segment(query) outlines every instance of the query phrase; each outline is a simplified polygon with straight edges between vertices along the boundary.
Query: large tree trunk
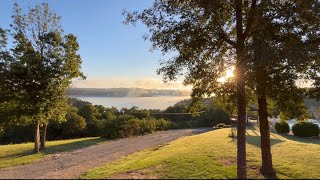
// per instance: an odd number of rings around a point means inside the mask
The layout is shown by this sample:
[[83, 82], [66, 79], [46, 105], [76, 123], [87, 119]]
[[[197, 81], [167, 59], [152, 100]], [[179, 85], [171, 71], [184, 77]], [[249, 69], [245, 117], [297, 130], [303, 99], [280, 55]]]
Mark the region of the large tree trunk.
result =
[[236, 49], [237, 60], [236, 69], [236, 73], [235, 75], [237, 87], [237, 107], [238, 111], [237, 130], [237, 179], [246, 179], [246, 138], [245, 134], [246, 130], [246, 105], [245, 82], [245, 72], [246, 66], [244, 48], [244, 43], [245, 39], [243, 29], [242, 5], [242, 0], [235, 0], [236, 22], [236, 32], [237, 36]]
[[39, 145], [40, 131], [39, 127], [40, 125], [39, 121], [37, 121], [35, 125], [35, 129], [33, 130], [35, 130], [34, 135], [34, 148], [33, 152], [35, 153], [39, 153]]
[[40, 138], [41, 142], [41, 145], [40, 150], [45, 150], [46, 148], [46, 144], [45, 146], [46, 141], [46, 137], [47, 127], [48, 123], [45, 123], [42, 128], [42, 133]]
[[257, 91], [259, 110], [259, 122], [261, 141], [261, 148], [262, 162], [262, 166], [260, 170], [263, 175], [267, 175], [271, 176], [276, 174], [273, 168], [272, 162], [272, 158], [270, 142], [270, 137], [269, 126], [267, 109], [266, 90], [266, 79], [267, 73], [264, 66], [260, 64], [257, 68], [257, 75], [256, 73], [257, 81]]
[[237, 101], [238, 110], [237, 131], [237, 178], [240, 179], [246, 179], [246, 138], [245, 134], [246, 130], [246, 104], [245, 89], [245, 85], [244, 80], [241, 80], [237, 82], [237, 97], [238, 103]]
[[260, 120], [259, 122], [260, 126], [261, 142], [261, 148], [262, 162], [262, 166], [260, 170], [262, 174], [267, 175], [274, 175], [275, 173], [272, 163], [272, 157], [270, 143], [270, 136], [268, 119], [267, 110], [267, 104], [266, 97], [262, 97], [264, 96], [258, 98], [259, 110], [259, 116]]

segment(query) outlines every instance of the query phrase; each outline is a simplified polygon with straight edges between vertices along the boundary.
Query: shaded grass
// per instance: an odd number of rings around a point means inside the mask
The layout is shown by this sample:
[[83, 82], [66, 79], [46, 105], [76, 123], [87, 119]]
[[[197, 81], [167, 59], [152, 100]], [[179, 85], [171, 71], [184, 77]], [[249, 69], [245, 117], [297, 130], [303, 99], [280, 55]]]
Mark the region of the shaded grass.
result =
[[[111, 177], [116, 174], [127, 173], [135, 170], [148, 169], [152, 169], [151, 175], [163, 178], [236, 178], [236, 140], [227, 137], [231, 129], [220, 129], [213, 131], [193, 136], [181, 138], [161, 147], [151, 148], [141, 151], [99, 167], [94, 168], [83, 174], [81, 178], [106, 178]], [[277, 178], [320, 178], [319, 166], [320, 162], [320, 139], [313, 139], [313, 143], [309, 143], [302, 139], [291, 139], [272, 133], [271, 138], [272, 150], [274, 166], [277, 172]], [[260, 142], [259, 131], [254, 128], [247, 129], [247, 150], [248, 178], [265, 178], [259, 172], [261, 161]]]
[[106, 140], [99, 138], [82, 138], [78, 139], [67, 140], [53, 141], [49, 141], [45, 144], [47, 145], [47, 149], [37, 154], [33, 154], [32, 152], [34, 144], [33, 143], [29, 143], [9, 145], [4, 145], [0, 146], [0, 168], [8, 167], [13, 166], [31, 163], [34, 162], [41, 160], [46, 154], [51, 154], [70, 150], [75, 149], [86, 147], [103, 142]]

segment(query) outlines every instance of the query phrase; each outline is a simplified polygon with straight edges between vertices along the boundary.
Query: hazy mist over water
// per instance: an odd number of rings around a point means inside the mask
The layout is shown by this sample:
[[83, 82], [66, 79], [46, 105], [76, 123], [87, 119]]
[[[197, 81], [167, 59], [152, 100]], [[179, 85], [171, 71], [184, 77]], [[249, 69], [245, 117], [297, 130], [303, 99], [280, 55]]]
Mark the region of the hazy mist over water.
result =
[[132, 108], [130, 107], [136, 106], [141, 109], [159, 109], [163, 110], [170, 106], [171, 106], [182, 100], [189, 99], [190, 99], [190, 96], [167, 96], [145, 97], [91, 97], [77, 96], [73, 96], [73, 98], [75, 98], [92, 103], [94, 105], [102, 105], [106, 107], [115, 107], [119, 109], [124, 108], [122, 107], [128, 108]]

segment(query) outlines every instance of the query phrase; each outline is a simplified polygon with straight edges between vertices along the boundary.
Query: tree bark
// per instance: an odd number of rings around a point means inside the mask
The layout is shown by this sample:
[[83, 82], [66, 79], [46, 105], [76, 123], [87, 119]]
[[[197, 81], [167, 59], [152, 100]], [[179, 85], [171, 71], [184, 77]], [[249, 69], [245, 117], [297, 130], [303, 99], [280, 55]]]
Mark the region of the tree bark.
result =
[[42, 133], [40, 138], [41, 142], [41, 145], [40, 150], [45, 150], [46, 148], [46, 144], [45, 146], [46, 142], [46, 137], [47, 127], [48, 123], [45, 123], [42, 128]]
[[[237, 83], [237, 102], [238, 110], [237, 131], [237, 178], [240, 179], [246, 179], [246, 138], [245, 134], [246, 130], [246, 104], [245, 89], [245, 85], [244, 80], [239, 80]], [[237, 75], [240, 76], [239, 72]]]
[[273, 168], [270, 141], [270, 137], [269, 126], [267, 109], [266, 90], [266, 79], [267, 73], [263, 65], [259, 65], [257, 68], [257, 75], [256, 73], [257, 81], [257, 93], [258, 97], [259, 115], [259, 124], [260, 132], [261, 144], [262, 166], [259, 171], [264, 175], [272, 176], [276, 174]]
[[236, 22], [236, 32], [237, 36], [236, 49], [237, 60], [236, 67], [236, 74], [235, 74], [237, 89], [237, 107], [238, 111], [237, 130], [237, 179], [246, 179], [246, 138], [245, 134], [246, 130], [246, 105], [245, 82], [245, 69], [246, 65], [244, 55], [245, 57], [244, 48], [244, 44], [245, 38], [243, 32], [243, 27], [242, 6], [242, 0], [235, 0]]
[[[273, 168], [271, 149], [270, 140], [270, 135], [268, 118], [267, 101], [266, 97], [267, 95], [267, 79], [268, 73], [266, 68], [267, 66], [266, 61], [260, 56], [263, 55], [263, 50], [264, 44], [264, 40], [259, 38], [253, 37], [253, 42], [257, 46], [254, 51], [254, 55], [256, 83], [256, 90], [258, 101], [259, 111], [258, 109], [259, 117], [259, 123], [261, 143], [261, 147], [262, 165], [259, 171], [264, 175], [271, 176], [275, 176], [275, 171]], [[259, 18], [263, 17], [263, 12], [261, 9], [258, 14]]]
[[275, 173], [272, 163], [272, 158], [270, 142], [270, 136], [268, 119], [267, 110], [267, 104], [266, 97], [264, 96], [262, 96], [258, 98], [259, 110], [259, 115], [260, 119], [259, 124], [260, 124], [261, 144], [262, 166], [260, 169], [261, 173], [264, 175], [274, 175]]
[[39, 121], [37, 121], [35, 125], [35, 129], [33, 130], [35, 130], [34, 135], [34, 148], [33, 152], [35, 153], [39, 153], [39, 145], [40, 131], [39, 127], [40, 125]]

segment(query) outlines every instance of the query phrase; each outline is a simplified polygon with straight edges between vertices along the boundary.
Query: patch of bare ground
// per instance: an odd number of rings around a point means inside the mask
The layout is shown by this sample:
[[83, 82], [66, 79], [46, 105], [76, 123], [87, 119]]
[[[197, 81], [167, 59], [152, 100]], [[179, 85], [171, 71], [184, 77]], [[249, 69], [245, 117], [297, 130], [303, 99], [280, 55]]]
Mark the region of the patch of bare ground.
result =
[[158, 174], [154, 173], [154, 170], [157, 168], [155, 167], [151, 167], [153, 168], [149, 168], [138, 170], [130, 171], [122, 173], [112, 175], [112, 176], [107, 179], [160, 179], [160, 176]]
[[223, 158], [219, 159], [219, 163], [220, 161], [223, 165], [228, 166], [236, 165], [236, 159], [231, 157], [227, 157], [225, 158], [221, 159]]

